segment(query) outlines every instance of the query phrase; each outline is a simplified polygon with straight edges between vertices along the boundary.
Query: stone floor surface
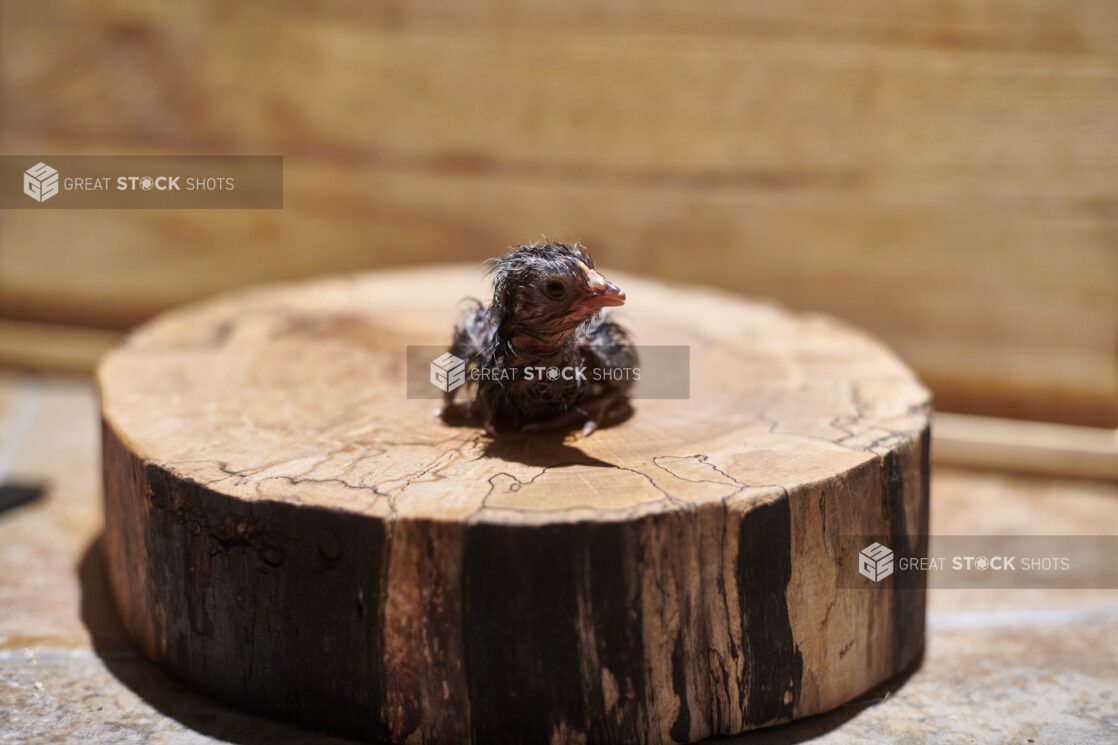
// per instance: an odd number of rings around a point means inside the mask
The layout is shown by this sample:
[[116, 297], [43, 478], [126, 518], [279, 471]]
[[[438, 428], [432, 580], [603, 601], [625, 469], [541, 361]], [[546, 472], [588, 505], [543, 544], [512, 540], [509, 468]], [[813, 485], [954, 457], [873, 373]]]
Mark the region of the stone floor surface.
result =
[[[0, 743], [153, 743], [170, 745], [210, 743], [343, 743], [347, 740], [256, 717], [193, 693], [142, 658], [127, 638], [113, 610], [96, 542], [102, 527], [96, 394], [87, 379], [0, 373]], [[926, 657], [907, 678], [829, 714], [732, 738], [716, 738], [708, 742], [765, 745], [809, 742], [836, 745], [878, 743], [955, 745], [997, 743], [1118, 744], [1118, 590], [950, 590], [930, 591]], [[1118, 485], [1032, 478], [936, 468], [932, 480], [932, 534], [1118, 534]], [[3, 510], [2, 504], [32, 495], [41, 488], [41, 497]]]

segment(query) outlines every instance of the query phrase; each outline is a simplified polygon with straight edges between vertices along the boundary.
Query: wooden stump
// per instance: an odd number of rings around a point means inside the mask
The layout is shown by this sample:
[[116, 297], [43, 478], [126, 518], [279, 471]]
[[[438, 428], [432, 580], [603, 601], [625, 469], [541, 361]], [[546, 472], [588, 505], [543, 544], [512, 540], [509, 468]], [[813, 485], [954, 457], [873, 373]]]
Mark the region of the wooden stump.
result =
[[616, 277], [631, 300], [620, 313], [640, 344], [691, 344], [690, 400], [635, 400], [631, 419], [582, 439], [536, 435], [490, 441], [479, 429], [449, 427], [431, 414], [438, 402], [404, 396], [404, 346], [447, 343], [458, 297], [486, 294], [479, 269], [442, 267], [255, 289], [166, 314], [134, 333], [98, 369], [103, 406], [107, 552], [114, 589], [126, 627], [147, 656], [206, 693], [259, 711], [372, 739], [415, 742], [686, 742], [811, 715], [838, 706], [909, 666], [923, 649], [924, 590], [894, 588], [890, 578], [868, 589], [843, 589], [839, 577], [856, 569], [859, 535], [891, 535], [897, 551], [919, 550], [925, 540], [928, 504], [928, 394], [902, 363], [869, 337], [824, 317], [802, 316], [713, 292]]

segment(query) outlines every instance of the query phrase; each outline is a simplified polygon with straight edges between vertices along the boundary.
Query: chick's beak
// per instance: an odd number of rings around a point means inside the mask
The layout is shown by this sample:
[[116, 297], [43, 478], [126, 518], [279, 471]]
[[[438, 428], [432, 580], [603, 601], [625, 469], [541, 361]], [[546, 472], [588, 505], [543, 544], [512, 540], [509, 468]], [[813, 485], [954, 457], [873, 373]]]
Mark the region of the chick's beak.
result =
[[613, 306], [620, 306], [624, 304], [626, 299], [625, 293], [612, 283], [593, 270], [586, 271], [588, 282], [588, 293], [580, 302], [581, 306], [595, 309]]

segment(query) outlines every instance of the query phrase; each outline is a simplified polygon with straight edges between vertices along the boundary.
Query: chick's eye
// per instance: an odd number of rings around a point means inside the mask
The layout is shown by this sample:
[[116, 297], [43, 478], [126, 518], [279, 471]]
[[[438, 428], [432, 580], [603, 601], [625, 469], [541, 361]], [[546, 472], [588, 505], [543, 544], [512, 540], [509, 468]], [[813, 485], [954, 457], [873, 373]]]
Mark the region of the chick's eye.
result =
[[545, 283], [544, 288], [544, 292], [550, 297], [554, 299], [559, 299], [565, 294], [565, 287], [562, 282], [556, 280], [552, 280]]

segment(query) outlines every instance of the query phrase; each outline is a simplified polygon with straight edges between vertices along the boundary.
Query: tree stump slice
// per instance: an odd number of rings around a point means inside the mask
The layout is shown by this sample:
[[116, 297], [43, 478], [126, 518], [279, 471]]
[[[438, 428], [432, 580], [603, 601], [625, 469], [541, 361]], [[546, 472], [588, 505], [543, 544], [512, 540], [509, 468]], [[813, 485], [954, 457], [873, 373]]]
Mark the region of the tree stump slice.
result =
[[432, 414], [439, 402], [405, 397], [405, 346], [447, 343], [461, 296], [486, 297], [486, 283], [477, 267], [435, 267], [253, 289], [164, 314], [138, 330], [101, 362], [107, 559], [123, 621], [144, 654], [201, 691], [261, 712], [370, 739], [438, 743], [690, 742], [817, 714], [849, 701], [915, 663], [923, 647], [924, 590], [894, 587], [892, 577], [867, 589], [843, 589], [839, 575], [856, 569], [860, 535], [891, 535], [895, 551], [921, 550], [928, 528], [929, 395], [904, 365], [878, 342], [838, 322], [708, 291], [613, 275], [631, 299], [619, 313], [639, 344], [691, 345], [691, 399], [635, 401], [631, 419], [586, 438], [527, 435], [492, 440], [479, 429], [448, 426]]

